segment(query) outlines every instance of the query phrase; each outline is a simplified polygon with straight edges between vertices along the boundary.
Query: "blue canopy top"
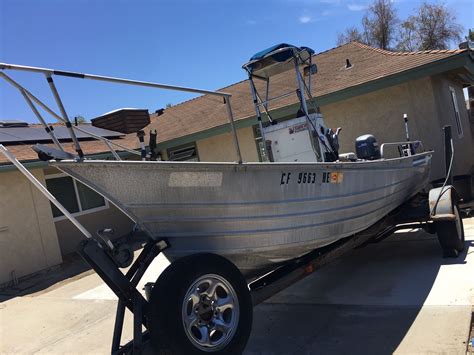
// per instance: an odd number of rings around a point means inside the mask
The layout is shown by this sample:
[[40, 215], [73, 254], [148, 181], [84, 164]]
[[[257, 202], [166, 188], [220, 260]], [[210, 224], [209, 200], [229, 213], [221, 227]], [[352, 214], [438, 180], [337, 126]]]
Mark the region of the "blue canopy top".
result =
[[257, 53], [252, 56], [249, 62], [243, 65], [243, 68], [247, 70], [252, 75], [257, 75], [263, 77], [269, 77], [289, 69], [292, 64], [292, 59], [296, 57], [301, 64], [305, 62], [316, 52], [308, 47], [297, 47], [293, 45], [285, 43], [280, 43]]
[[[277, 61], [285, 61], [293, 56], [294, 51], [299, 52], [303, 50], [307, 50], [311, 55], [315, 53], [311, 48], [307, 47], [297, 47], [293, 45], [285, 43], [281, 43], [270, 47], [255, 54], [250, 58], [250, 61], [253, 61], [264, 58], [268, 54], [277, 50], [285, 48], [292, 49], [293, 51], [289, 50], [287, 51], [282, 51], [274, 54], [278, 57], [282, 60]], [[276, 59], [278, 58], [273, 57]]]

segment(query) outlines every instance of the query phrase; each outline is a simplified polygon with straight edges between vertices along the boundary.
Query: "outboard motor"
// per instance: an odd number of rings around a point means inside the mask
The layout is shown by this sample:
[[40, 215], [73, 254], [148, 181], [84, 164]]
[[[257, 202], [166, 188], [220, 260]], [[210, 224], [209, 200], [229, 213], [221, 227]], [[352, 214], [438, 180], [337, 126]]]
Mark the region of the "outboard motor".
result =
[[355, 146], [356, 154], [359, 159], [372, 160], [380, 159], [381, 157], [380, 150], [376, 139], [373, 135], [368, 134], [361, 136], [356, 139]]

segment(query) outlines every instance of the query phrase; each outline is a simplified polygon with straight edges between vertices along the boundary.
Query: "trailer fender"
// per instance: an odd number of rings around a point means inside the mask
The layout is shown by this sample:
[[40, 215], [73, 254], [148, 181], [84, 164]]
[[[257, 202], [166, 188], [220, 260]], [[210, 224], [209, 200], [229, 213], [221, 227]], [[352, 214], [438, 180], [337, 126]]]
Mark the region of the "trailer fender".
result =
[[458, 204], [459, 198], [456, 191], [453, 186], [448, 185], [443, 188], [442, 187], [434, 188], [429, 191], [429, 198], [430, 218], [435, 221], [446, 220], [455, 220], [456, 218], [454, 211], [454, 205]]

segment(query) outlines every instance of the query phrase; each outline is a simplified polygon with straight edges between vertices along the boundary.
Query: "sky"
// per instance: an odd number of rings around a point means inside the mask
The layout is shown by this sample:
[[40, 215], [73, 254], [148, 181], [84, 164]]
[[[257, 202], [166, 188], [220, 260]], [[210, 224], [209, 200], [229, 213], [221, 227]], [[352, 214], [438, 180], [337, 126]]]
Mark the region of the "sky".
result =
[[[241, 67], [254, 53], [280, 42], [310, 47], [319, 52], [335, 47], [338, 34], [350, 25], [358, 25], [370, 1], [360, 0], [244, 0], [240, 1], [222, 0], [169, 1], [151, 0], [0, 0], [0, 62], [110, 76], [215, 90], [245, 79], [245, 74]], [[123, 107], [146, 108], [153, 112], [169, 103], [177, 104], [194, 96], [186, 93], [128, 86], [55, 76], [55, 80], [66, 110], [71, 118], [78, 115], [90, 119], [112, 110]], [[18, 91], [4, 81], [0, 81], [0, 119], [18, 119], [36, 123], [35, 117]], [[6, 71], [9, 75], [58, 112], [44, 76], [40, 74]], [[474, 26], [474, 0], [449, 0], [444, 2], [456, 15], [465, 32]], [[417, 0], [394, 0], [400, 18], [407, 18], [421, 2]], [[53, 118], [45, 114], [47, 122], [54, 122]]]

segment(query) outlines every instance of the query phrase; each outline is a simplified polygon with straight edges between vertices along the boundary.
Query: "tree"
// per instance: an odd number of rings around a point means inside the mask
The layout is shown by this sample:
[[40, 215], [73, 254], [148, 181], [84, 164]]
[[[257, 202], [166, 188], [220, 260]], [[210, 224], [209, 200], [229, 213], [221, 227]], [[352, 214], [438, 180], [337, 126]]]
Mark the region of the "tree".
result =
[[456, 21], [456, 17], [444, 4], [430, 4], [425, 2], [420, 5], [415, 16], [410, 16], [402, 25], [400, 30], [398, 44], [397, 48], [405, 51], [447, 49], [451, 41], [460, 41], [461, 37], [462, 27]]
[[394, 39], [395, 35], [396, 26], [399, 22], [397, 14], [392, 2], [389, 0], [375, 0], [369, 8], [362, 21], [364, 30], [367, 34], [370, 44], [382, 49], [388, 49]]
[[417, 34], [416, 21], [414, 17], [410, 16], [408, 19], [402, 22], [399, 31], [397, 47], [398, 51], [414, 51], [418, 50], [419, 43]]
[[338, 35], [337, 43], [340, 45], [352, 41], [356, 41], [380, 48], [385, 49], [389, 48], [395, 36], [395, 29], [398, 22], [397, 14], [392, 2], [389, 0], [375, 0], [368, 9], [362, 20], [362, 30], [360, 30], [355, 26], [347, 28], [343, 33]]
[[416, 25], [419, 44], [419, 50], [440, 49], [444, 49], [448, 48], [451, 41], [460, 41], [461, 39], [462, 26], [456, 23], [456, 17], [444, 4], [431, 4], [424, 2], [418, 10], [418, 13], [416, 17]]
[[372, 46], [374, 45], [372, 39], [370, 28], [369, 19], [369, 17], [365, 14], [362, 19], [363, 37], [365, 45], [366, 44]]
[[353, 26], [348, 28], [342, 33], [338, 33], [337, 44], [338, 46], [353, 41], [359, 41], [357, 42], [365, 43], [364, 39], [362, 34], [357, 27]]
[[83, 124], [87, 122], [87, 119], [81, 115], [77, 115], [74, 120], [78, 124]]
[[[378, 48], [387, 49], [393, 47], [394, 41], [397, 49], [403, 51], [409, 51], [439, 49], [447, 49], [452, 41], [460, 41], [463, 28], [457, 23], [455, 14], [443, 4], [431, 4], [426, 1], [421, 4], [414, 14], [400, 23], [398, 19], [396, 10], [391, 0], [375, 0], [363, 16], [360, 29], [355, 26], [347, 28], [346, 31], [338, 35], [337, 41], [338, 45], [352, 41], [358, 41]], [[400, 25], [397, 31], [397, 24], [401, 24]], [[471, 31], [469, 36], [474, 36]]]

